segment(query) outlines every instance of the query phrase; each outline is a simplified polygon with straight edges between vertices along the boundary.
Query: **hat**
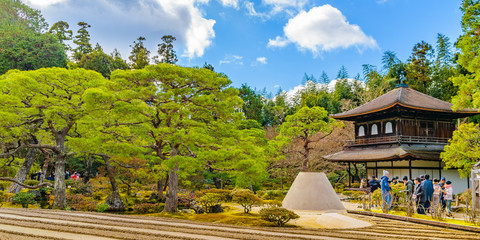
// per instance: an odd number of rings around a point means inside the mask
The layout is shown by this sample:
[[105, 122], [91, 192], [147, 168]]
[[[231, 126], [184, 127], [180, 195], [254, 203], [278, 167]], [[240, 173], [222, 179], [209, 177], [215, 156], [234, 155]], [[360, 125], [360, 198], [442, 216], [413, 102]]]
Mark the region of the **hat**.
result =
[[450, 181], [446, 181], [446, 184], [449, 185], [453, 182]]
[[408, 180], [408, 178], [409, 177], [405, 176], [404, 175], [403, 180]]
[[441, 180], [446, 180], [446, 178], [444, 177], [442, 177]]
[[383, 170], [383, 176], [385, 176], [389, 174], [389, 172], [385, 170]]
[[372, 178], [373, 180], [375, 177], [375, 175], [373, 175]]
[[424, 175], [420, 175], [420, 179], [424, 179], [425, 178]]

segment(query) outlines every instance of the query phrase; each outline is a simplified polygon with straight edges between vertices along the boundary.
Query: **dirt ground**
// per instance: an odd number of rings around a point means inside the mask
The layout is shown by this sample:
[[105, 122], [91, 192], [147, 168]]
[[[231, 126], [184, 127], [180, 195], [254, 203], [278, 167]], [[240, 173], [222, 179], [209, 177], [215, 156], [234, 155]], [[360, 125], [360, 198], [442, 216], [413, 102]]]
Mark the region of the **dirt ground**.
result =
[[[248, 227], [211, 223], [197, 222], [167, 218], [125, 215], [49, 210], [0, 208], [0, 239], [16, 240], [21, 239], [145, 239], [262, 239], [271, 240], [275, 239], [480, 239], [480, 234], [441, 228], [373, 217], [347, 214], [348, 217], [358, 219], [371, 224], [372, 226], [352, 228], [330, 229], [300, 228]], [[324, 221], [330, 220], [327, 215]]]

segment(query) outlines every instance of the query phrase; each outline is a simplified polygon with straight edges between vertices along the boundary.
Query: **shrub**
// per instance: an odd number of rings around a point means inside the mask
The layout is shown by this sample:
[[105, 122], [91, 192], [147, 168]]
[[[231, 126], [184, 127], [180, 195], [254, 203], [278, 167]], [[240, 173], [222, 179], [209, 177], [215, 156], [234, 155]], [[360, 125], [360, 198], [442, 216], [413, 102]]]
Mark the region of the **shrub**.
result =
[[351, 186], [353, 188], [359, 188], [360, 187], [360, 183], [352, 183]]
[[34, 204], [37, 202], [33, 199], [35, 198], [35, 194], [27, 192], [20, 192], [16, 194], [15, 194], [12, 198], [13, 203], [20, 204], [21, 204], [23, 208], [28, 208], [29, 203], [30, 204]]
[[285, 196], [286, 195], [288, 191], [284, 190], [267, 190], [263, 196], [262, 198], [268, 200], [277, 200], [282, 201]]
[[198, 203], [202, 206], [205, 211], [205, 212], [209, 213], [212, 212], [213, 208], [216, 205], [220, 204], [222, 197], [220, 194], [216, 193], [207, 193], [202, 196], [203, 197], [198, 198]]
[[85, 196], [92, 196], [93, 192], [93, 188], [92, 185], [88, 184], [89, 183], [86, 184], [80, 181], [77, 181], [76, 183], [75, 181], [70, 191], [70, 193], [75, 194], [81, 194]]
[[27, 179], [29, 180], [26, 180], [25, 179], [24, 184], [30, 186], [34, 186], [39, 184], [39, 181], [37, 180]]
[[8, 188], [10, 184], [10, 182], [8, 181], [0, 181], [0, 191], [2, 191], [8, 189]]
[[97, 212], [105, 212], [107, 209], [108, 211], [109, 205], [105, 203], [101, 204], [98, 204], [96, 207]]
[[133, 207], [133, 212], [140, 214], [155, 213], [163, 211], [164, 207], [164, 204], [162, 203], [155, 204], [151, 203], [142, 203], [134, 206]]
[[94, 193], [93, 191], [92, 198], [95, 200], [101, 200], [105, 197], [108, 196], [108, 193], [107, 193], [103, 191], [95, 191]]
[[359, 199], [366, 193], [362, 191], [343, 191], [342, 194], [346, 196], [350, 197], [354, 199]]
[[231, 202], [232, 200], [232, 192], [231, 190], [219, 189], [213, 188], [215, 189], [212, 189], [204, 190], [199, 193], [200, 197], [204, 195], [204, 194], [211, 193], [219, 194], [222, 198], [222, 201]]
[[189, 192], [187, 193], [179, 193], [178, 196], [179, 208], [182, 209], [190, 209], [194, 206], [195, 202], [195, 193]]
[[261, 209], [259, 213], [262, 219], [273, 223], [277, 226], [284, 226], [289, 220], [293, 219], [297, 219], [300, 217], [292, 211], [279, 207], [271, 207], [269, 208], [265, 208]]
[[77, 182], [71, 179], [67, 179], [69, 180], [65, 180], [65, 183], [67, 187], [71, 187], [75, 185], [74, 184]]
[[261, 199], [254, 194], [254, 193], [249, 190], [237, 190], [231, 193], [232, 199], [232, 201], [236, 203], [241, 205], [244, 209], [244, 213], [248, 213], [251, 211], [252, 207], [256, 205], [260, 205], [262, 203], [262, 199]]
[[7, 193], [6, 191], [0, 191], [0, 207], [5, 203], [3, 202], [7, 202], [11, 201], [11, 198], [15, 195], [11, 193]]
[[67, 202], [70, 207], [75, 210], [80, 211], [97, 211], [97, 203], [89, 198], [84, 196], [80, 194], [68, 194], [67, 197]]

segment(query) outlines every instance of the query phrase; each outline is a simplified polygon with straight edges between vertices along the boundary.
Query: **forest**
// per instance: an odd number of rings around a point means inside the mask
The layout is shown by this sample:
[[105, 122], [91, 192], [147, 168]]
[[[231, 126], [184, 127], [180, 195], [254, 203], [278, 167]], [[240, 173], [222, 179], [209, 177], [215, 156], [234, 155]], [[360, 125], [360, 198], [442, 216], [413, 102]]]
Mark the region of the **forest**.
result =
[[[409, 59], [399, 59], [394, 51], [385, 51], [381, 60], [382, 66], [364, 64], [362, 73], [352, 77], [343, 65], [334, 78], [323, 72], [319, 77], [306, 72], [300, 82], [304, 87], [290, 97], [285, 90], [274, 94], [245, 85], [234, 89], [226, 73], [217, 73], [209, 62], [197, 67], [179, 67], [174, 45], [177, 38], [171, 35], [163, 36], [155, 53], [145, 47], [145, 37], [134, 39], [129, 57], [123, 58], [117, 50], [106, 54], [101, 45], [91, 43], [88, 23], [80, 22], [73, 27], [65, 21], [48, 24], [40, 12], [16, 0], [1, 0], [0, 5], [0, 67], [0, 187], [2, 199], [27, 189], [38, 189], [47, 193], [42, 206], [63, 209], [83, 201], [105, 202], [106, 209], [123, 211], [138, 203], [162, 202], [166, 212], [174, 212], [189, 199], [188, 192], [192, 190], [217, 189], [246, 189], [267, 194], [283, 194], [300, 171], [324, 171], [335, 188], [342, 189], [349, 174], [357, 180], [366, 173], [361, 167], [348, 173], [344, 164], [325, 161], [323, 156], [339, 151], [347, 140], [354, 139], [352, 123], [335, 121], [329, 115], [352, 109], [379, 97], [403, 83], [420, 92], [453, 103], [454, 109], [480, 109], [480, 2], [475, 0], [464, 0], [461, 6], [463, 17], [461, 23], [463, 33], [456, 40], [439, 33], [434, 44], [420, 40], [413, 46]], [[447, 167], [458, 168], [463, 176], [467, 175], [472, 165], [480, 161], [480, 128], [476, 117], [462, 121], [442, 156]], [[77, 182], [68, 178], [75, 172], [82, 178]], [[141, 198], [142, 194], [148, 194], [148, 199]]]

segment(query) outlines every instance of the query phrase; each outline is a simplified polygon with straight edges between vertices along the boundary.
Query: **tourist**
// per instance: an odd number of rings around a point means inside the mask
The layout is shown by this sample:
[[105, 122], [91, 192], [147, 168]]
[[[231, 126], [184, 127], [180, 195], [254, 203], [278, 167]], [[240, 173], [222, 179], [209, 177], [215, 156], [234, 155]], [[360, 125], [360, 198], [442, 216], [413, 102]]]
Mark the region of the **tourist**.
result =
[[425, 205], [426, 197], [425, 190], [424, 186], [421, 181], [421, 178], [416, 178], [415, 181], [415, 189], [413, 197], [415, 199], [417, 207], [417, 213], [420, 214], [425, 214]]
[[425, 180], [421, 183], [424, 185], [426, 199], [425, 204], [425, 209], [428, 211], [426, 212], [430, 212], [430, 208], [433, 195], [434, 190], [432, 181], [428, 178], [430, 178], [429, 174], [426, 174], [425, 176]]
[[66, 169], [65, 176], [65, 180], [68, 180], [70, 177], [70, 172], [67, 170]]
[[451, 203], [453, 199], [453, 189], [451, 185], [451, 181], [446, 181], [445, 189], [444, 194], [445, 194], [444, 197], [446, 201], [447, 212], [447, 216], [452, 216], [451, 205]]
[[75, 173], [71, 176], [72, 180], [77, 181], [79, 177], [80, 176], [76, 173], [78, 172], [73, 172]]
[[410, 180], [409, 181], [407, 176], [404, 176], [403, 178], [403, 182], [406, 189], [405, 190], [407, 199], [411, 199], [411, 198], [413, 194], [414, 189], [414, 185], [413, 181]]
[[42, 171], [40, 169], [39, 172], [37, 174], [37, 179], [36, 180], [40, 181], [41, 175], [42, 175]]
[[433, 189], [434, 189], [432, 201], [432, 208], [433, 210], [437, 210], [440, 202], [440, 196], [442, 189], [439, 184], [439, 180], [438, 179], [434, 179], [433, 184]]
[[371, 180], [368, 181], [370, 182], [368, 182], [370, 186], [370, 193], [372, 193], [380, 187], [379, 183], [375, 176], [372, 176]]
[[396, 185], [397, 184], [397, 180], [395, 176], [392, 180], [392, 185]]
[[385, 170], [383, 171], [383, 175], [381, 179], [381, 183], [382, 199], [382, 210], [385, 212], [391, 208], [391, 200], [392, 198], [390, 193], [389, 178], [389, 172]]
[[445, 202], [444, 195], [446, 178], [444, 177], [442, 177], [439, 184], [441, 188], [440, 199], [441, 205], [442, 203], [442, 208], [445, 209], [446, 205], [446, 200]]
[[366, 187], [367, 183], [365, 178], [362, 178], [360, 184], [359, 188], [360, 187], [362, 189]]

